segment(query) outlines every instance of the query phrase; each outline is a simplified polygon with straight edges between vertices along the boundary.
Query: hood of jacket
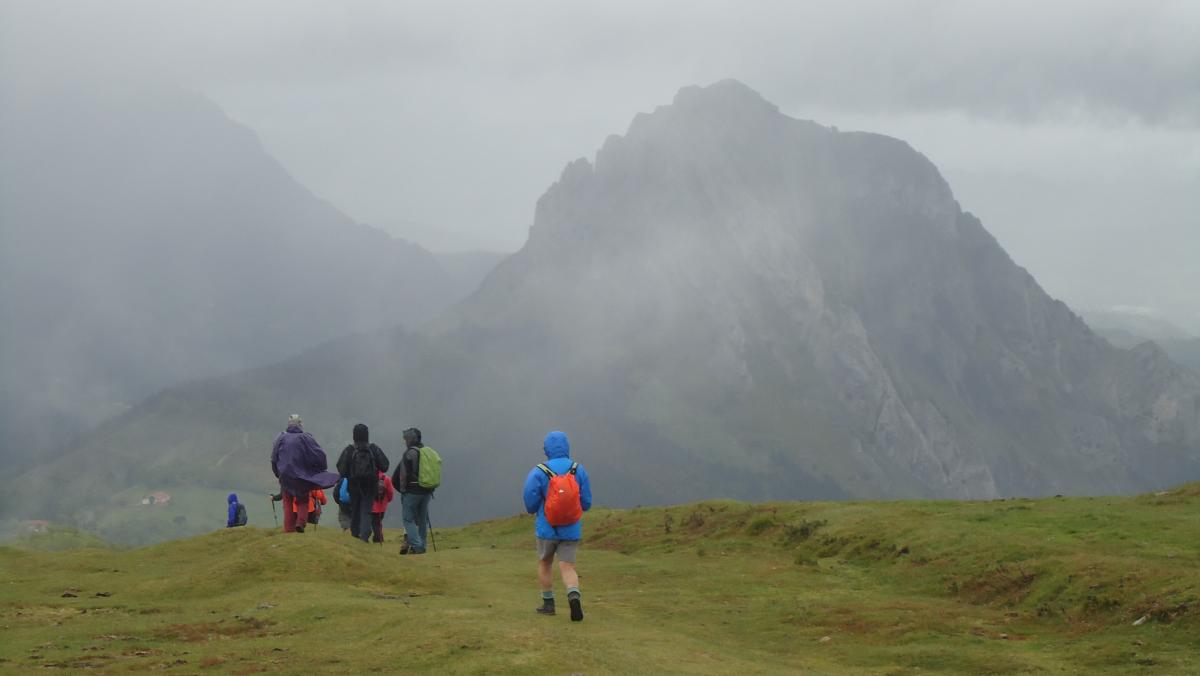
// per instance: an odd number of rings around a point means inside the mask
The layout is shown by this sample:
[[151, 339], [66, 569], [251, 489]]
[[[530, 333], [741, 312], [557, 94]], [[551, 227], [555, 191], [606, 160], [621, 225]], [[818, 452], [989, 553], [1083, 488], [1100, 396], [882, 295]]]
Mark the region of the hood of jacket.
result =
[[238, 502], [238, 498], [236, 493], [230, 493], [227, 500], [229, 504], [234, 504]]
[[364, 424], [360, 423], [355, 425], [352, 431], [352, 437], [354, 445], [366, 446], [369, 442], [369, 428]]
[[570, 447], [566, 434], [560, 431], [551, 431], [545, 438], [543, 447], [545, 454], [548, 459], [562, 458], [569, 457]]

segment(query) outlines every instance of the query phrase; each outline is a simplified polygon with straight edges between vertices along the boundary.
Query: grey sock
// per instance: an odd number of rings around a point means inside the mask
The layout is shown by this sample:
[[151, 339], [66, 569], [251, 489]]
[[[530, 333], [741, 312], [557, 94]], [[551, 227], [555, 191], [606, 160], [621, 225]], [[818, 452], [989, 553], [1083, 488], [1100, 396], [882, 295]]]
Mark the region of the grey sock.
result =
[[567, 593], [568, 599], [578, 599], [582, 596], [578, 587], [569, 587]]
[[553, 589], [548, 591], [541, 591], [543, 601], [544, 600], [548, 600], [552, 601], [555, 597]]

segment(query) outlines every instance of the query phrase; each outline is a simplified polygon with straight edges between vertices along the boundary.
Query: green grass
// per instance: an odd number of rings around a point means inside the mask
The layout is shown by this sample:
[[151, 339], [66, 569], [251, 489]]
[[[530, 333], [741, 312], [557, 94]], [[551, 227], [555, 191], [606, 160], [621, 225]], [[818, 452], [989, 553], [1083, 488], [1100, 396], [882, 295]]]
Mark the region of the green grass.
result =
[[104, 540], [89, 532], [65, 526], [53, 524], [42, 532], [30, 533], [14, 538], [7, 544], [20, 549], [34, 551], [56, 552], [92, 548], [108, 548], [109, 546]]
[[587, 616], [582, 624], [532, 614], [538, 602], [530, 518], [501, 519], [437, 533], [439, 553], [399, 558], [395, 545], [364, 545], [328, 526], [297, 536], [256, 528], [234, 529], [136, 550], [78, 549], [66, 553], [0, 548], [0, 670], [34, 668], [256, 672], [433, 670], [472, 673], [806, 673], [817, 674], [1200, 673], [1200, 537], [1200, 484], [1161, 495], [973, 502], [785, 503], [750, 505], [724, 501], [663, 508], [588, 513], [579, 564]]
[[[149, 486], [133, 486], [113, 495], [111, 503], [97, 509], [93, 519], [87, 526], [106, 540], [124, 545], [141, 546], [200, 534], [224, 527], [227, 516], [227, 496], [230, 491], [200, 487], [174, 488], [170, 490], [171, 500], [167, 505], [147, 506], [140, 504], [141, 498], [153, 492]], [[272, 505], [265, 491], [236, 490], [240, 500], [246, 505], [249, 525], [267, 528], [273, 525]]]

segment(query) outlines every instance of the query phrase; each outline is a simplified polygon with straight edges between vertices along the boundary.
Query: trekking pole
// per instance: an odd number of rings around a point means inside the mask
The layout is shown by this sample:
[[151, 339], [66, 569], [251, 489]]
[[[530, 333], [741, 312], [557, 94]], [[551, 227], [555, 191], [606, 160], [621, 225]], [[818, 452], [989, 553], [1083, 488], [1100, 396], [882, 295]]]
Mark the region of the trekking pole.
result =
[[437, 552], [436, 542], [436, 538], [434, 532], [431, 521], [427, 515], [427, 524], [429, 528], [430, 537], [430, 541], [433, 547], [434, 552]]
[[269, 495], [269, 498], [271, 505], [275, 527], [278, 528], [278, 518], [275, 506], [275, 501], [273, 496]]

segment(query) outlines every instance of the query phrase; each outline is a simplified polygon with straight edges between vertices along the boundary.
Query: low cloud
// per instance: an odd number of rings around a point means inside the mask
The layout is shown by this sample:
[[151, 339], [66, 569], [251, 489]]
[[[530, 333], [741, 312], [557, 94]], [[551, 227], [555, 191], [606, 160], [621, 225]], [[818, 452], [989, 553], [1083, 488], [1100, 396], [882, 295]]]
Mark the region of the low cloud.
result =
[[593, 153], [608, 134], [623, 132], [633, 115], [668, 101], [678, 87], [737, 77], [794, 116], [900, 136], [937, 162], [966, 208], [977, 212], [1010, 252], [1055, 294], [1071, 302], [1100, 308], [1115, 303], [1161, 306], [1177, 320], [1200, 330], [1200, 308], [1189, 290], [1198, 279], [1188, 253], [1200, 248], [1194, 226], [1200, 211], [1194, 187], [1200, 179], [1200, 3], [1179, 0], [1018, 2], [919, 0], [907, 2], [712, 2], [357, 2], [350, 5], [289, 0], [71, 3], [10, 0], [0, 7], [0, 95], [10, 96], [67, 76], [111, 86], [131, 80], [155, 80], [200, 91], [258, 132], [266, 146], [305, 184], [352, 216], [441, 248], [513, 250], [523, 243], [536, 200], [569, 160]]
[[613, 72], [641, 81], [672, 77], [675, 86], [737, 75], [760, 87], [775, 88], [785, 82], [799, 100], [848, 110], [893, 111], [961, 110], [976, 115], [1027, 119], [1087, 115], [1171, 125], [1200, 125], [1200, 40], [1195, 40], [1200, 5], [1188, 2], [996, 2], [927, 0], [907, 2], [606, 2], [600, 3], [362, 2], [350, 6], [308, 2], [116, 2], [63, 5], [36, 1], [6, 3], [3, 12], [4, 59], [25, 70], [51, 71], [80, 63], [121, 73], [140, 72], [206, 87], [271, 84], [318, 85], [398, 76], [414, 70], [432, 72], [469, 93], [471, 84], [487, 79], [552, 82], [560, 78], [604, 79]]

